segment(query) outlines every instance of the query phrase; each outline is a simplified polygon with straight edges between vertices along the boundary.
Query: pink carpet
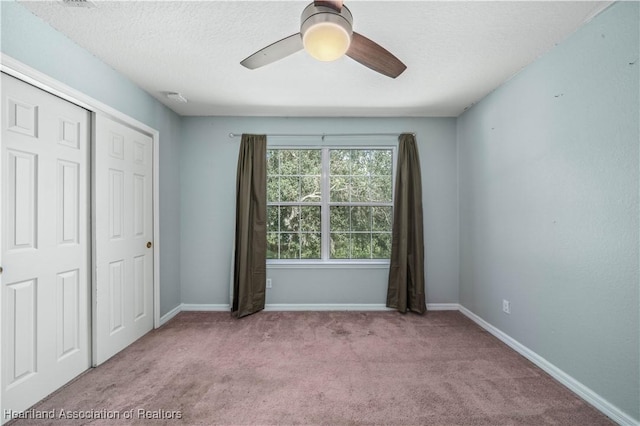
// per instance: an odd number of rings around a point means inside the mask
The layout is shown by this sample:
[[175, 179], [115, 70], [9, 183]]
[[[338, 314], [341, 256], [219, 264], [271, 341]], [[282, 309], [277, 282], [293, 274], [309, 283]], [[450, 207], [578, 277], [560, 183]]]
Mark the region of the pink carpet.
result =
[[[39, 412], [55, 410], [54, 420], [16, 420], [14, 426], [34, 424], [70, 425], [162, 424], [207, 425], [361, 425], [612, 425], [611, 421], [538, 368], [457, 312], [430, 312], [423, 316], [388, 312], [263, 312], [240, 320], [232, 319], [228, 313], [182, 313], [163, 327], [148, 334], [101, 366], [86, 373], [32, 408]], [[87, 416], [116, 417], [120, 419], [86, 419]]]

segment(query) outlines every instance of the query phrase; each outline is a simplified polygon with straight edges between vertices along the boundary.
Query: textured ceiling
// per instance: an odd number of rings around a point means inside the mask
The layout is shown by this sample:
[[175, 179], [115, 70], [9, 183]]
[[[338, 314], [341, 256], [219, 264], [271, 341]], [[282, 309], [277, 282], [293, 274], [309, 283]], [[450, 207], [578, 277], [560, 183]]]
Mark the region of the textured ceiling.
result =
[[[499, 2], [363, 1], [345, 1], [354, 16], [354, 30], [372, 39], [393, 53], [409, 68], [395, 80], [376, 73], [346, 57], [330, 63], [317, 62], [303, 51], [260, 69], [248, 70], [238, 64], [241, 60], [266, 45], [299, 31], [300, 15], [308, 1], [125, 1], [119, 2], [95, 1], [95, 8], [67, 7], [60, 1], [22, 1], [25, 7], [134, 82], [181, 115], [298, 116], [456, 116], [565, 38], [611, 3], [588, 1]], [[166, 99], [165, 92], [181, 92], [190, 102], [185, 104]]]

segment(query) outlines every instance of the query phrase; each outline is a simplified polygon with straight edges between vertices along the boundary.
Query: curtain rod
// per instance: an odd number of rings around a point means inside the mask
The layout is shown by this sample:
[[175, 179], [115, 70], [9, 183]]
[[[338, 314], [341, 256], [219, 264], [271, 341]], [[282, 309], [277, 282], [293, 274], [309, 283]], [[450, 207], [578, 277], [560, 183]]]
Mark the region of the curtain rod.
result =
[[[302, 134], [304, 133], [296, 134], [268, 134], [265, 136], [280, 137], [322, 137], [323, 139], [326, 137], [332, 137], [355, 136], [400, 136], [401, 134], [408, 133], [414, 136], [417, 134], [414, 132], [403, 132], [401, 133], [314, 133]], [[234, 138], [239, 137], [243, 134], [235, 133], [229, 133], [229, 138]]]

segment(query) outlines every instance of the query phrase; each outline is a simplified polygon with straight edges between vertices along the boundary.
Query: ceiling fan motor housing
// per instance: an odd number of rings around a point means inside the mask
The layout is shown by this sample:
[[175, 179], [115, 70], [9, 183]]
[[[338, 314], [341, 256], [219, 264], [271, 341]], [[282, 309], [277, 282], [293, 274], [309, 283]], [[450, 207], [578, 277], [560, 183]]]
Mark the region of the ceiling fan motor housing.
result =
[[[313, 56], [317, 59], [323, 61], [332, 61], [344, 55], [351, 42], [353, 31], [352, 29], [353, 19], [352, 15], [348, 8], [344, 6], [338, 11], [330, 7], [324, 6], [317, 6], [312, 3], [303, 10], [301, 18], [301, 27], [300, 31], [305, 49]], [[330, 43], [325, 42], [327, 38], [333, 38]]]

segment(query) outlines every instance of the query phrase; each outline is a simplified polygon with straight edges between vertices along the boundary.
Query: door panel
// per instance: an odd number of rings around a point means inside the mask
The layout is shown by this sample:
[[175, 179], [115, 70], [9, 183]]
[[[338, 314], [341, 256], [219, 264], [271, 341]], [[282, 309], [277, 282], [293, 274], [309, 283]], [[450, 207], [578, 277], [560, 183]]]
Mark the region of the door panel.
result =
[[57, 184], [58, 198], [57, 214], [60, 219], [58, 222], [58, 244], [78, 244], [79, 220], [79, 176], [80, 168], [78, 163], [59, 160], [58, 163]]
[[96, 269], [96, 295], [94, 331], [96, 335], [94, 350], [94, 365], [98, 365], [152, 329], [153, 325], [153, 168], [153, 140], [144, 134], [101, 115], [95, 117], [95, 134], [96, 142], [94, 168], [96, 195], [94, 199], [94, 233], [96, 240], [94, 258]]
[[5, 203], [8, 221], [13, 232], [9, 235], [10, 241], [8, 249], [12, 250], [32, 249], [36, 248], [35, 243], [37, 220], [37, 205], [36, 190], [37, 180], [36, 176], [37, 166], [37, 154], [21, 152], [13, 150], [7, 150], [6, 156], [8, 161], [7, 196]]
[[0, 289], [2, 293], [2, 326], [0, 333], [2, 344], [2, 408], [22, 412], [90, 367], [89, 325], [90, 317], [88, 216], [89, 112], [3, 73], [2, 78], [2, 273]]
[[6, 378], [8, 386], [13, 386], [36, 372], [36, 346], [36, 321], [37, 279], [29, 280], [8, 285], [5, 294], [7, 298], [6, 308], [8, 320], [6, 326], [9, 332], [7, 338], [8, 346], [12, 348], [8, 361], [9, 374]]
[[78, 306], [79, 306], [79, 292], [80, 288], [79, 277], [79, 272], [76, 268], [76, 270], [59, 273], [57, 277], [57, 329], [56, 334], [58, 339], [57, 346], [57, 355], [59, 359], [72, 354], [79, 349], [79, 337], [80, 330]]

